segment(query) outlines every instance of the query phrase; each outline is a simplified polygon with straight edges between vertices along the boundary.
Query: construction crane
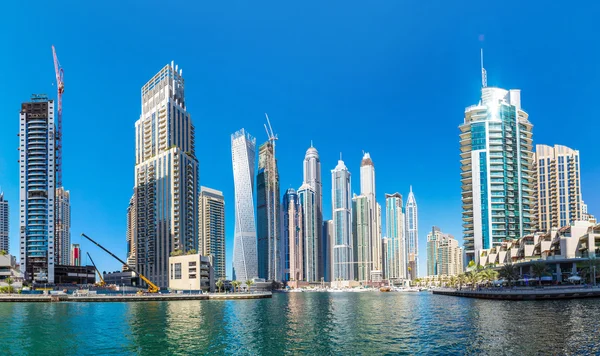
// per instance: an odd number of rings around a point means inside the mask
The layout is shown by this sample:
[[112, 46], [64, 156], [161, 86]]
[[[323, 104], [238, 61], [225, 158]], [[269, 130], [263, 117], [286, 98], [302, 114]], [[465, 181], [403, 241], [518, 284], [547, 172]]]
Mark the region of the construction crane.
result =
[[[137, 274], [148, 286], [148, 292], [151, 293], [157, 293], [160, 289], [160, 288], [150, 281], [150, 280], [130, 266], [129, 265], [130, 270]], [[107, 249], [89, 237], [83, 233], [81, 235], [99, 247], [110, 255], [118, 261], [124, 265], [128, 264]]]
[[64, 72], [57, 57], [56, 51], [54, 46], [52, 44], [52, 48], [54, 63], [55, 70], [57, 89], [58, 111], [57, 122], [57, 128], [55, 132], [56, 150], [56, 179], [57, 187], [62, 187], [62, 174], [61, 170], [62, 160], [62, 96], [64, 92], [64, 79], [63, 81]]
[[105, 282], [102, 275], [96, 266], [88, 251], [87, 255], [95, 269], [99, 277], [100, 281], [99, 283], [98, 281], [98, 285], [103, 287], [104, 286], [107, 284]]

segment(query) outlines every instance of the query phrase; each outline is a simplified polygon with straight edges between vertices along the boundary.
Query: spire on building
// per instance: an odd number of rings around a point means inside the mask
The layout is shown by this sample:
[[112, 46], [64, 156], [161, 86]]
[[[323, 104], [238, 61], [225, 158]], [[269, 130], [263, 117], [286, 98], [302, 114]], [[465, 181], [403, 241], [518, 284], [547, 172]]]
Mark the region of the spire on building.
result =
[[487, 73], [484, 67], [483, 62], [483, 50], [481, 47], [480, 52], [481, 69], [482, 81], [482, 88], [486, 88], [487, 86]]

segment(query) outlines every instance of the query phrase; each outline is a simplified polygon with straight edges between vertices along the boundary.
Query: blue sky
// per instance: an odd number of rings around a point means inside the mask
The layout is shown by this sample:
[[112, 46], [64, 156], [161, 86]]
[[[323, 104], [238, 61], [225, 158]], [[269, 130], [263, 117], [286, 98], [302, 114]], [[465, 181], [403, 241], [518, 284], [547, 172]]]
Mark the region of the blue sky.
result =
[[370, 152], [376, 167], [377, 200], [384, 206], [384, 193], [400, 192], [405, 199], [412, 184], [419, 207], [421, 273], [425, 271], [425, 239], [433, 224], [461, 239], [461, 220], [458, 125], [463, 121], [464, 108], [478, 102], [480, 86], [479, 49], [483, 45], [489, 86], [522, 89], [522, 104], [534, 126], [534, 143], [563, 144], [581, 151], [583, 196], [592, 213], [600, 214], [600, 175], [598, 139], [597, 84], [600, 80], [597, 17], [600, 5], [593, 1], [569, 7], [563, 2], [533, 1], [482, 2], [478, 1], [405, 1], [253, 2], [146, 1], [144, 7], [133, 1], [79, 2], [18, 1], [5, 3], [0, 18], [1, 65], [3, 73], [0, 83], [0, 183], [11, 206], [11, 253], [18, 252], [18, 114], [21, 102], [27, 101], [33, 92], [56, 96], [51, 48], [54, 43], [65, 72], [63, 123], [63, 181], [72, 198], [72, 242], [81, 242], [85, 252], [89, 250], [101, 270], [119, 270], [119, 263], [78, 236], [83, 231], [120, 255], [125, 256], [126, 209], [132, 192], [134, 173], [134, 122], [140, 117], [140, 88], [163, 66], [173, 60], [183, 69], [188, 109], [195, 125], [201, 184], [224, 191], [227, 205], [228, 276], [230, 272], [233, 235], [233, 184], [229, 135], [243, 126], [261, 142], [266, 140], [263, 124], [266, 111], [279, 138], [277, 146], [282, 190], [302, 185], [302, 159], [311, 139], [322, 155], [325, 218], [331, 218], [331, 173], [341, 152], [352, 174], [353, 191], [359, 192], [359, 165], [363, 150]]

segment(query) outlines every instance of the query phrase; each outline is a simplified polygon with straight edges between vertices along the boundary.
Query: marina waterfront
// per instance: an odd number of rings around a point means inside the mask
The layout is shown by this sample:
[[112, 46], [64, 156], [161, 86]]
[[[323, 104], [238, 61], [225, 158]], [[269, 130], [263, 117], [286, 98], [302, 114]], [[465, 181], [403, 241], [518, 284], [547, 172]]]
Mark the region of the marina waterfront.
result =
[[513, 302], [509, 301], [483, 300], [436, 295], [427, 292], [413, 293], [392, 293], [367, 292], [363, 293], [277, 293], [270, 299], [233, 301], [227, 300], [156, 301], [131, 303], [0, 303], [1, 330], [3, 341], [3, 354], [60, 355], [72, 354], [89, 355], [130, 355], [239, 354], [243, 355], [318, 354], [595, 354], [600, 352], [596, 337], [600, 332], [600, 304], [597, 299]]

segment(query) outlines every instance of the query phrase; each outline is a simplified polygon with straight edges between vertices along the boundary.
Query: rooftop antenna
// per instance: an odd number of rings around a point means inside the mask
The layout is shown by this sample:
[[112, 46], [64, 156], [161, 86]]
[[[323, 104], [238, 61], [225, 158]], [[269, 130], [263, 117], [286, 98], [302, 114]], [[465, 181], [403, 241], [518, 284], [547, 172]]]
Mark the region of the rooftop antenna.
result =
[[480, 52], [481, 69], [482, 81], [482, 88], [486, 88], [487, 86], [487, 73], [484, 67], [483, 60], [483, 50], [481, 47]]
[[342, 152], [340, 152], [340, 161], [342, 161]]
[[313, 140], [311, 140], [310, 142], [310, 146], [312, 149], [313, 145]]

